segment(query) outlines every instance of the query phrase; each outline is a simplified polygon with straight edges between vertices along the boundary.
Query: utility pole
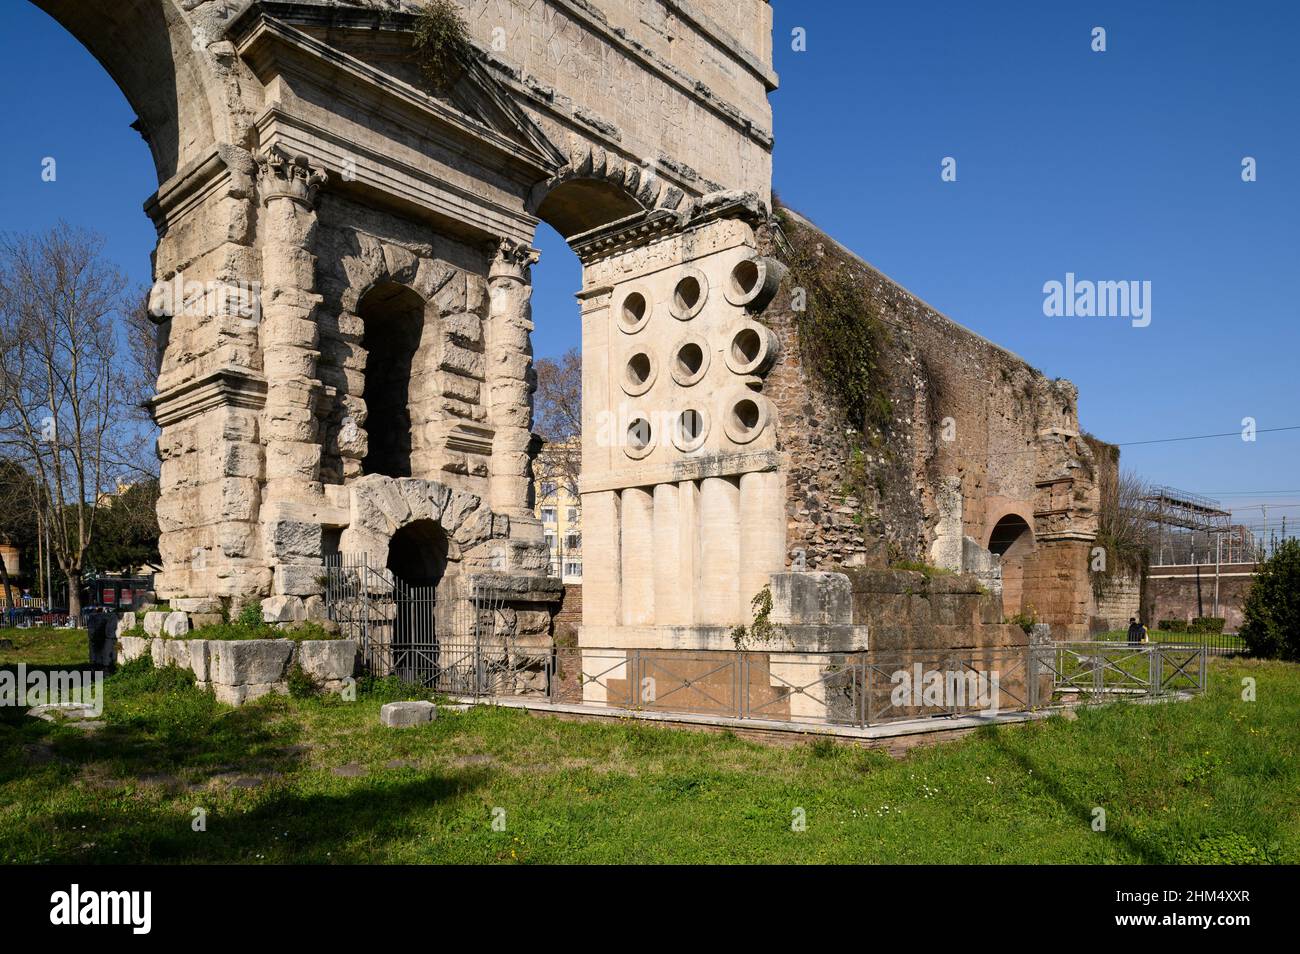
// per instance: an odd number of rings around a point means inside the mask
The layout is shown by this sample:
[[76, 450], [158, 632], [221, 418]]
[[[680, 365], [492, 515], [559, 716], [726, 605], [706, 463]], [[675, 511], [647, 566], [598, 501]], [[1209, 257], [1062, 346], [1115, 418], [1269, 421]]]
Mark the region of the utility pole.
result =
[[1264, 558], [1267, 559], [1269, 542], [1268, 535], [1267, 504], [1262, 504], [1261, 507], [1263, 514], [1263, 520]]
[[1221, 554], [1221, 546], [1222, 538], [1220, 534], [1216, 534], [1216, 554], [1214, 596], [1214, 607], [1213, 616], [1218, 619], [1219, 613], [1219, 589]]

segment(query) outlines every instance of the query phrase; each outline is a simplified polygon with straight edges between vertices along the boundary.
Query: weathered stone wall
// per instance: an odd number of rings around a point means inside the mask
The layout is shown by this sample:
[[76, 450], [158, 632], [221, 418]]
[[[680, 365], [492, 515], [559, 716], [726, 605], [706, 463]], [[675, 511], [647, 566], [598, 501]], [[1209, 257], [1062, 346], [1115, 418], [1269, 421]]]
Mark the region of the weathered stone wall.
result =
[[[1097, 501], [1092, 452], [1078, 432], [1076, 389], [1066, 381], [1049, 379], [1014, 355], [956, 324], [843, 248], [802, 217], [785, 210], [790, 240], [812, 249], [821, 269], [845, 270], [861, 284], [881, 329], [880, 379], [875, 386], [890, 411], [879, 432], [862, 433], [807, 361], [794, 302], [803, 291], [794, 272], [760, 318], [779, 337], [781, 356], [765, 384], [781, 422], [798, 422], [779, 429], [782, 469], [786, 476], [787, 562], [821, 568], [886, 565], [902, 561], [934, 562], [936, 553], [962, 554], [962, 536], [986, 548], [1000, 519], [1017, 514], [1032, 528], [1038, 544], [1024, 561], [1023, 599], [1044, 619], [1077, 629], [1087, 624], [1087, 544], [1095, 533]], [[760, 237], [761, 251], [781, 255], [780, 237], [768, 231]], [[1031, 570], [1042, 551], [1044, 566]]]
[[269, 694], [287, 694], [290, 671], [296, 666], [324, 692], [341, 693], [353, 675], [358, 646], [354, 640], [305, 640], [297, 642], [288, 639], [218, 640], [127, 636], [116, 638], [116, 660], [123, 664], [148, 655], [156, 667], [174, 666], [194, 672], [198, 688], [212, 691], [219, 702], [237, 706]]
[[1129, 618], [1142, 618], [1142, 579], [1124, 574], [1116, 574], [1095, 596], [1095, 605], [1091, 613], [1092, 619], [1092, 629], [1094, 633], [1127, 628]]

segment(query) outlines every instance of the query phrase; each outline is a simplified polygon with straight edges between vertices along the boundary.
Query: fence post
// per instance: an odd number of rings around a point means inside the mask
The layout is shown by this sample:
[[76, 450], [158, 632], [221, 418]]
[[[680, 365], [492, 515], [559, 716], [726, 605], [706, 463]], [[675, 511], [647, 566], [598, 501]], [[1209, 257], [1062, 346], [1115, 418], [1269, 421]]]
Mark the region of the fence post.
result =
[[750, 695], [750, 660], [748, 654], [737, 650], [734, 677], [737, 681], [737, 690], [735, 699], [737, 718], [741, 719], [748, 718], [752, 709]]
[[1028, 690], [1026, 694], [1030, 710], [1038, 710], [1040, 702], [1037, 673], [1038, 663], [1037, 647], [1034, 643], [1032, 634], [1030, 634], [1029, 641], [1026, 646], [1026, 664], [1025, 669], [1028, 682]]
[[864, 683], [863, 716], [862, 725], [864, 729], [871, 724], [871, 709], [873, 676], [872, 667], [865, 651], [863, 657], [864, 674], [863, 679]]

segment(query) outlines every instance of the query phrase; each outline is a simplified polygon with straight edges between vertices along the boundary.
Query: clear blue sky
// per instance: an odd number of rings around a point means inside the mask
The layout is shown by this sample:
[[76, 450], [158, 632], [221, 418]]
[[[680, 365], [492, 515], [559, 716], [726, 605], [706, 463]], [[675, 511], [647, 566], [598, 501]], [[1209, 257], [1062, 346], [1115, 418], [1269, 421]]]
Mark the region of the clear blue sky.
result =
[[[1300, 353], [1300, 109], [1300, 3], [1125, 3], [776, 1], [775, 185], [785, 201], [940, 311], [1080, 388], [1082, 425], [1105, 439], [1121, 442], [1232, 431], [1249, 415], [1263, 428], [1300, 425], [1296, 364]], [[142, 283], [147, 281], [154, 232], [140, 205], [156, 186], [148, 150], [129, 125], [135, 116], [105, 73], [71, 37], [24, 0], [7, 0], [0, 12], [0, 97], [11, 138], [0, 156], [0, 229], [42, 229], [61, 217], [105, 233], [111, 255]], [[1233, 438], [1124, 448], [1124, 461], [1150, 479], [1220, 497], [1239, 506], [1269, 501], [1271, 517], [1300, 518], [1300, 431], [1261, 435], [1254, 445]], [[1042, 285], [1067, 273], [1098, 280], [1151, 281], [1153, 321], [1144, 329], [1119, 319], [1044, 317]], [[544, 229], [542, 265], [535, 270], [538, 355], [557, 354], [578, 342], [576, 257]], [[59, 160], [57, 183], [41, 183], [40, 162], [47, 155]], [[1241, 159], [1256, 157], [1259, 181], [1241, 182]], [[1089, 49], [1094, 26], [1107, 29], [1107, 52]], [[941, 160], [957, 159], [957, 182], [940, 181]], [[807, 30], [807, 51], [790, 49], [794, 26]]]

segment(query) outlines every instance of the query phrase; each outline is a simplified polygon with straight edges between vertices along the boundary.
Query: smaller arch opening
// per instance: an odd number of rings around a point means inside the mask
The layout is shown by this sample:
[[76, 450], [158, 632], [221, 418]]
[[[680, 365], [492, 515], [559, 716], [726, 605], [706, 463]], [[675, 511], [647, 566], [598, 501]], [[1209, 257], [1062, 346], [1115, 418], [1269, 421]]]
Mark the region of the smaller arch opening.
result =
[[411, 476], [412, 430], [411, 394], [416, 361], [424, 331], [424, 301], [415, 291], [394, 282], [381, 282], [367, 292], [358, 303], [357, 313], [362, 320], [364, 330], [361, 344], [367, 355], [362, 396], [366, 404], [367, 455], [362, 462], [364, 473], [398, 478]]
[[413, 522], [399, 529], [391, 539], [386, 567], [395, 577], [412, 586], [436, 586], [445, 574], [448, 560], [449, 542], [447, 535], [439, 523], [430, 519], [421, 519]]
[[[998, 521], [990, 534], [988, 549], [993, 553], [1000, 556], [1005, 556], [1014, 549], [1021, 549], [1016, 545], [1027, 543], [1032, 544], [1032, 530], [1025, 519], [1016, 514], [1009, 514]], [[1027, 534], [1029, 539], [1024, 539]]]

